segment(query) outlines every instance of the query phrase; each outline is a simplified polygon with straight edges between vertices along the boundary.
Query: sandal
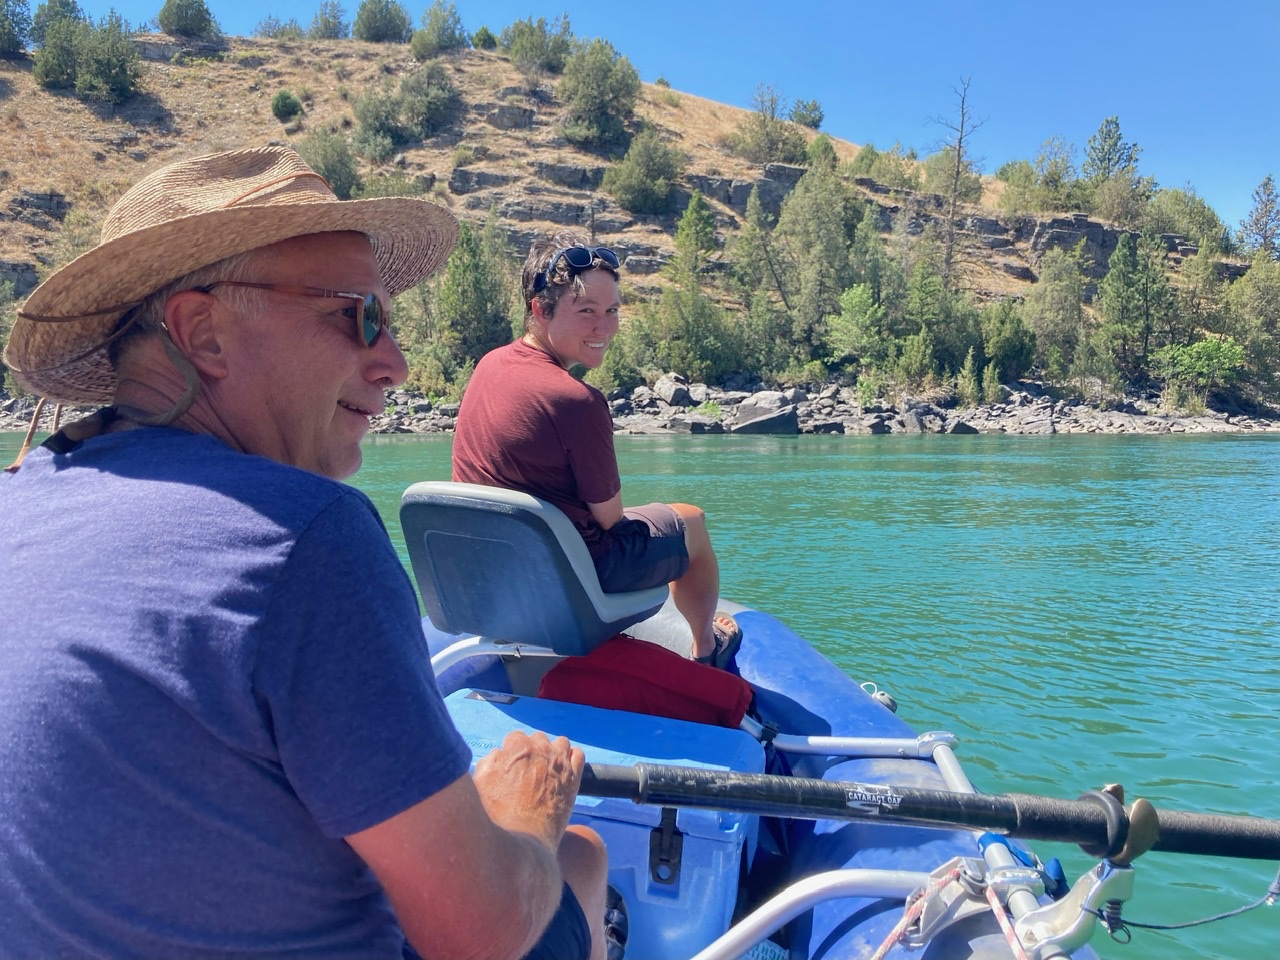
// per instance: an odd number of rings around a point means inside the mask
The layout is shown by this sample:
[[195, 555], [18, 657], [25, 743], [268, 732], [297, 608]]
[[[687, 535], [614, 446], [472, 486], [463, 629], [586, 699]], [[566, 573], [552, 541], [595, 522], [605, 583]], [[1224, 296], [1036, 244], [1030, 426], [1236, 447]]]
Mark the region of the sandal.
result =
[[[716, 613], [712, 623], [712, 627], [716, 641], [716, 647], [713, 653], [702, 657], [694, 657], [696, 662], [710, 665], [719, 669], [727, 669], [729, 663], [733, 660], [741, 645], [743, 634], [742, 630], [733, 617], [727, 613], [721, 611]], [[717, 620], [722, 618], [730, 621], [732, 627], [722, 626]]]
[[606, 892], [606, 907], [604, 915], [604, 928], [607, 960], [623, 960], [629, 929], [629, 919], [625, 902], [618, 890], [610, 883]]

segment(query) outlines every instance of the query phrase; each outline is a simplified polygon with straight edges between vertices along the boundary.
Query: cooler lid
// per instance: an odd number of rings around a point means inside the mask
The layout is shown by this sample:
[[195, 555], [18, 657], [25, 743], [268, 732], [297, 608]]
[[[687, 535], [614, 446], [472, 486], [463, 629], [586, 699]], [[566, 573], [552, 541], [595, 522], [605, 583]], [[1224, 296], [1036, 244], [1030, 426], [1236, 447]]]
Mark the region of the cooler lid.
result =
[[[527, 733], [542, 731], [551, 737], [564, 736], [584, 751], [588, 762], [632, 766], [641, 761], [718, 770], [754, 773], [764, 772], [764, 752], [760, 743], [745, 731], [621, 711], [482, 690], [458, 690], [444, 698], [452, 719], [477, 759], [498, 748], [509, 731], [520, 729]], [[579, 797], [574, 807], [577, 814], [651, 826], [660, 823], [661, 807], [612, 798]], [[699, 837], [728, 840], [739, 835], [747, 815], [712, 810], [680, 808], [676, 822], [681, 830]]]

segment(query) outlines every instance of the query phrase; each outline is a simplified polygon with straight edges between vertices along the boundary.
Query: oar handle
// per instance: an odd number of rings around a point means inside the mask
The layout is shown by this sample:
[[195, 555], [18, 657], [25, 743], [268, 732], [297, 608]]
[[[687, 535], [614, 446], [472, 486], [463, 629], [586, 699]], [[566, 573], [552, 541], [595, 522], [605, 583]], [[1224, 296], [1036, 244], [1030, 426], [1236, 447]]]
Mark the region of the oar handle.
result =
[[[633, 767], [588, 763], [580, 794], [627, 799], [639, 804], [696, 807], [805, 819], [873, 820], [985, 830], [1023, 839], [1075, 843], [1097, 856], [1112, 856], [1124, 846], [1129, 822], [1121, 805], [1098, 793], [1079, 800], [1064, 800], [1031, 795], [965, 793], [693, 768], [641, 762]], [[1248, 859], [1280, 861], [1280, 820], [1158, 811], [1159, 835], [1151, 849]]]

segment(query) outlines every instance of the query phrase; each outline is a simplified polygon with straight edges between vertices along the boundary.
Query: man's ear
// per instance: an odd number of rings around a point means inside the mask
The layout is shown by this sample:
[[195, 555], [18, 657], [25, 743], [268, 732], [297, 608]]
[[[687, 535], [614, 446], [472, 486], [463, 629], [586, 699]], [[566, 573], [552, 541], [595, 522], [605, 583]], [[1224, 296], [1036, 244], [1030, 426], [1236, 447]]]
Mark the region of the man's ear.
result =
[[215, 301], [213, 295], [195, 290], [184, 290], [171, 296], [165, 304], [165, 324], [171, 341], [202, 375], [218, 379], [225, 378], [228, 373], [226, 359], [220, 334], [222, 329], [213, 312]]

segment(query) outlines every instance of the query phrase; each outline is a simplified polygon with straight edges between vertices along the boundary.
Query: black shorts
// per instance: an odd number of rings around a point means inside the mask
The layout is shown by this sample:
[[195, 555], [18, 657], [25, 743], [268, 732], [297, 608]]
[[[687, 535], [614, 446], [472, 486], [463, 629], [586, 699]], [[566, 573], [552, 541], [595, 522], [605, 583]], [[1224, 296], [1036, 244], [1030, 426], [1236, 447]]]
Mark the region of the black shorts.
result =
[[563, 886], [559, 907], [539, 940], [525, 956], [524, 960], [588, 960], [591, 952], [591, 932], [582, 909], [567, 882]]
[[632, 591], [662, 585], [678, 579], [687, 572], [689, 565], [684, 522], [668, 504], [652, 503], [644, 506], [624, 510], [624, 519], [610, 528], [611, 546], [607, 552], [595, 560], [596, 571], [603, 591], [609, 593]]

